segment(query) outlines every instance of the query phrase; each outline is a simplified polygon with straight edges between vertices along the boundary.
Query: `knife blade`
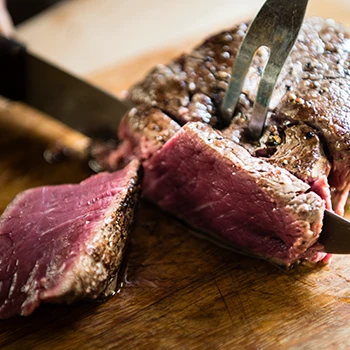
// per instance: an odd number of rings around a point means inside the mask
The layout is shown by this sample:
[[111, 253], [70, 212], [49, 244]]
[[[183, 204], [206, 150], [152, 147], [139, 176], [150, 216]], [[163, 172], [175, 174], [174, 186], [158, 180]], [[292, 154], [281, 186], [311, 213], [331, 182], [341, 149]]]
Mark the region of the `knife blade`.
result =
[[329, 210], [325, 210], [323, 221], [323, 225], [321, 233], [318, 241], [323, 244], [327, 253], [340, 254], [350, 254], [350, 222], [344, 218], [334, 213]]
[[131, 106], [123, 102], [113, 95], [63, 70], [32, 53], [22, 44], [14, 40], [0, 36], [0, 94], [12, 100], [21, 101], [53, 117], [67, 125], [91, 137], [114, 138], [122, 116], [129, 110]]
[[[80, 131], [87, 135], [94, 136], [102, 131], [104, 136], [116, 135], [116, 131], [123, 116], [131, 107], [114, 96], [72, 75], [31, 53], [20, 43], [0, 36], [0, 94], [12, 100], [19, 100], [57, 119], [76, 130]], [[346, 238], [350, 236], [350, 222], [326, 209], [324, 217], [322, 230], [319, 240], [325, 247], [326, 252], [337, 254], [350, 254], [350, 240]], [[86, 143], [84, 139], [81, 149], [86, 149]], [[41, 121], [46, 123], [44, 116]]]

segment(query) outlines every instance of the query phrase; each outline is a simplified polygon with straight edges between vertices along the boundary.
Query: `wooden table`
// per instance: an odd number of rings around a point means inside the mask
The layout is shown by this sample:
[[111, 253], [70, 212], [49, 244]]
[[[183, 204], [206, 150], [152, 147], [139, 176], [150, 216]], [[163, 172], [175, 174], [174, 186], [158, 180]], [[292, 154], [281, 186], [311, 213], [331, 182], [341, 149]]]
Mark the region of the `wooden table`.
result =
[[[196, 237], [187, 229], [148, 203], [142, 203], [139, 209], [116, 295], [103, 303], [82, 303], [70, 306], [44, 305], [28, 318], [16, 318], [0, 322], [0, 349], [7, 349], [240, 349], [350, 349], [350, 256], [336, 256], [330, 266], [309, 270], [305, 266], [287, 273], [263, 261], [256, 260], [224, 250]], [[79, 181], [91, 173], [83, 164], [67, 160], [54, 164], [47, 164], [42, 157], [45, 147], [23, 135], [0, 129], [0, 213], [18, 192], [33, 186]], [[103, 71], [90, 75], [90, 79], [117, 93], [142, 76], [147, 68], [159, 62], [163, 62], [185, 47], [181, 45], [115, 65]]]

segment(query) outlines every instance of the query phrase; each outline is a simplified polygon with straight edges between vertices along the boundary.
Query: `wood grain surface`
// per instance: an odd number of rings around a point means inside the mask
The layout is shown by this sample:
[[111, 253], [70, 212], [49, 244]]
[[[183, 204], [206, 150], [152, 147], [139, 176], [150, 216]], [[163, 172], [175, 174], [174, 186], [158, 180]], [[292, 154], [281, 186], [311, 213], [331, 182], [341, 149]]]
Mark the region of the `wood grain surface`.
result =
[[[304, 266], [287, 272], [260, 260], [256, 260], [227, 251], [195, 236], [186, 228], [147, 202], [142, 202], [139, 208], [127, 253], [124, 262], [116, 295], [103, 303], [81, 303], [69, 306], [61, 305], [43, 305], [31, 316], [26, 318], [20, 317], [0, 322], [0, 349], [207, 349], [350, 349], [350, 256], [335, 256], [330, 266], [310, 270]], [[84, 164], [67, 159], [55, 164], [48, 164], [42, 157], [46, 147], [29, 136], [2, 128], [0, 132], [0, 213], [17, 193], [27, 188], [47, 184], [78, 182], [91, 173]], [[157, 52], [147, 58], [141, 58], [96, 74], [89, 79], [118, 93], [142, 76], [145, 70], [157, 63], [166, 61], [176, 53], [176, 49]]]

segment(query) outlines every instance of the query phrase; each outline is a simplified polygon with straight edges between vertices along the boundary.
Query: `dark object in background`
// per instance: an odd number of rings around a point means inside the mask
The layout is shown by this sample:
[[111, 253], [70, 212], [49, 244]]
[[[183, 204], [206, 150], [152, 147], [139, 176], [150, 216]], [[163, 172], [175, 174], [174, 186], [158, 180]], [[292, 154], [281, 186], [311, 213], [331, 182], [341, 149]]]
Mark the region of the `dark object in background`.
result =
[[7, 0], [7, 6], [10, 14], [12, 18], [14, 24], [17, 25], [46, 9], [51, 6], [60, 1], [61, 0]]

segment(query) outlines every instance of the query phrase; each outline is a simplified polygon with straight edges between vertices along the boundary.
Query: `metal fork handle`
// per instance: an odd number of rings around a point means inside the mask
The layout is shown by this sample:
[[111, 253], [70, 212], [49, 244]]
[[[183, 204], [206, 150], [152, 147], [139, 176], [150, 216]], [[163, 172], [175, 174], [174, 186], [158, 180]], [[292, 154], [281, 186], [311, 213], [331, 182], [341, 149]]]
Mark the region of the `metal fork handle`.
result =
[[242, 90], [246, 76], [250, 67], [255, 53], [260, 47], [265, 46], [269, 48], [270, 55], [261, 79], [249, 126], [248, 126], [251, 136], [255, 140], [261, 136], [265, 123], [271, 97], [279, 75], [284, 64], [296, 40], [305, 15], [308, 0], [267, 0], [250, 26], [236, 58], [234, 64], [232, 73], [227, 92], [226, 92], [222, 106], [222, 121], [224, 125], [230, 124]]

